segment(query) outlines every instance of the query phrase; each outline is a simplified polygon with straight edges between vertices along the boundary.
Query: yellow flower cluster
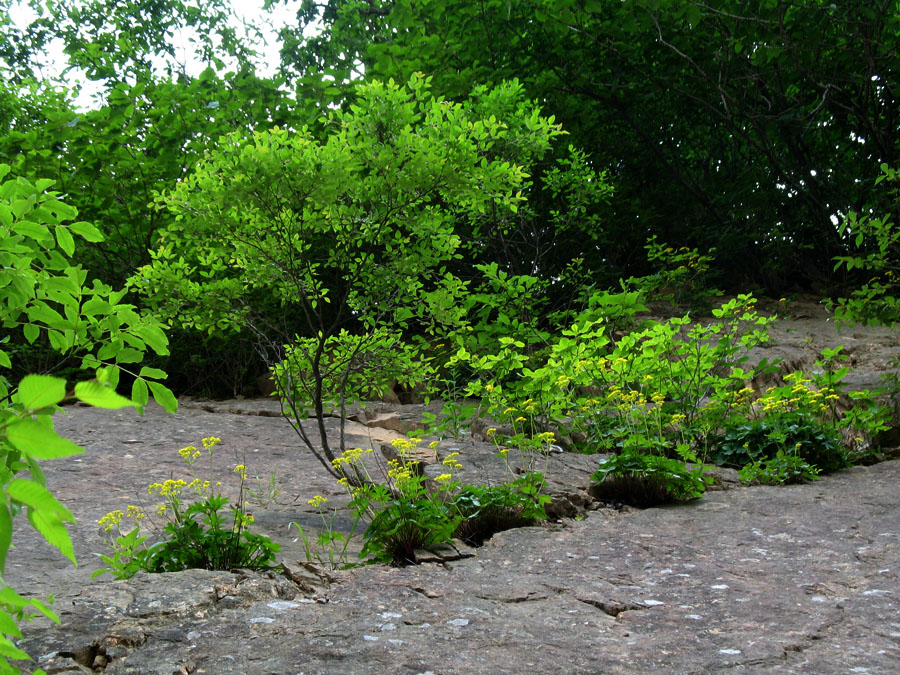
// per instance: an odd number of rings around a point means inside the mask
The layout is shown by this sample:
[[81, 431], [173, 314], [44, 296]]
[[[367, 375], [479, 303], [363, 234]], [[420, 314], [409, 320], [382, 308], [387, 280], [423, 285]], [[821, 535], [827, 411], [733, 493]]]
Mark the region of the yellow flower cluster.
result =
[[187, 486], [188, 487], [199, 493], [202, 493], [208, 490], [210, 486], [209, 480], [202, 481], [198, 478], [194, 478]]
[[448, 455], [442, 462], [443, 465], [448, 467], [452, 469], [461, 469], [462, 465], [458, 462], [459, 452], [453, 452]]
[[416, 438], [411, 439], [403, 438], [398, 438], [391, 441], [391, 445], [402, 455], [415, 449], [420, 444], [421, 440]]
[[343, 467], [345, 466], [349, 468], [359, 463], [363, 456], [373, 452], [372, 448], [368, 448], [364, 450], [361, 448], [352, 448], [344, 451], [341, 457], [335, 458], [331, 463], [334, 468], [339, 471], [343, 471]]
[[419, 482], [419, 477], [415, 475], [409, 466], [397, 460], [388, 460], [388, 480], [392, 482], [401, 491], [409, 487], [415, 487], [415, 484]]
[[310, 499], [307, 503], [317, 509], [324, 505], [328, 500], [325, 496], [317, 495]]
[[120, 524], [124, 514], [121, 510], [115, 510], [103, 516], [98, 522], [98, 525], [108, 532]]
[[212, 436], [206, 437], [201, 440], [203, 447], [208, 450], [212, 449], [213, 447], [221, 442], [221, 438]]
[[811, 380], [798, 372], [785, 376], [786, 381], [790, 387], [789, 393], [785, 393], [785, 388], [768, 387], [764, 396], [760, 397], [757, 404], [764, 414], [772, 413], [791, 412], [804, 410], [821, 414], [827, 412], [831, 404], [840, 398], [832, 388], [827, 387], [817, 390], [811, 389]]
[[186, 481], [180, 479], [176, 480], [169, 479], [162, 483], [153, 483], [148, 486], [148, 494], [153, 495], [157, 495], [165, 497], [177, 497], [188, 484]]
[[128, 505], [126, 513], [120, 510], [115, 510], [105, 515], [98, 521], [98, 525], [103, 528], [105, 532], [109, 532], [120, 525], [123, 519], [128, 518], [133, 519], [136, 523], [146, 517], [145, 512], [140, 507], [133, 505]]
[[189, 464], [192, 464], [197, 459], [201, 456], [201, 452], [197, 450], [195, 446], [191, 445], [183, 448], [178, 451], [178, 453], [182, 458], [182, 459]]

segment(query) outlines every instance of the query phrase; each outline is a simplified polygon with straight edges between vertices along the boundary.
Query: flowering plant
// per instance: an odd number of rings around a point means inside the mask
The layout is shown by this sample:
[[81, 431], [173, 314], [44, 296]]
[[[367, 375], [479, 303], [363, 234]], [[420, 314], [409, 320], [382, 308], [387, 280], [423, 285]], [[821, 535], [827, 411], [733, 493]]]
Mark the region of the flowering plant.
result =
[[[148, 535], [141, 535], [142, 523], [153, 520], [141, 506], [129, 505], [126, 511], [114, 510], [98, 521], [113, 551], [112, 555], [99, 555], [109, 567], [93, 573], [95, 577], [107, 572], [119, 579], [129, 578], [139, 571], [166, 572], [194, 569], [225, 570], [236, 568], [270, 568], [280, 547], [267, 537], [248, 531], [255, 519], [245, 510], [249, 503], [243, 500], [247, 470], [245, 465], [239, 464], [233, 470], [239, 479], [238, 500], [229, 507], [229, 498], [212, 491], [221, 486], [221, 482], [212, 483], [212, 457], [215, 446], [222, 441], [216, 437], [202, 438], [202, 445], [210, 461], [209, 478], [201, 479], [193, 475], [190, 482], [180, 479], [169, 479], [161, 483], [155, 482], [148, 486], [148, 495], [163, 498], [152, 511], [156, 517], [164, 517], [167, 521], [162, 530], [164, 539], [147, 547]], [[179, 454], [194, 474], [194, 464], [204, 453], [192, 445], [179, 450]], [[132, 522], [132, 527], [123, 533], [124, 522]]]
[[[530, 472], [506, 484], [483, 486], [461, 485], [455, 473], [462, 468], [458, 452], [452, 452], [442, 460], [439, 474], [433, 477], [425, 474], [413, 453], [422, 440], [400, 438], [391, 442], [398, 456], [388, 461], [384, 469], [381, 483], [373, 480], [366, 458], [374, 452], [370, 449], [351, 448], [334, 460], [334, 468], [343, 475], [338, 481], [352, 497], [350, 504], [356, 515], [351, 534], [360, 520], [368, 521], [360, 557], [396, 565], [415, 564], [417, 550], [434, 548], [457, 537], [472, 545], [479, 545], [495, 532], [545, 519], [544, 505], [550, 500], [540, 492], [545, 482], [540, 472]], [[326, 531], [319, 536], [318, 547], [313, 548], [299, 526], [307, 548], [307, 558], [323, 561], [318, 549], [325, 548], [332, 552], [339, 546], [338, 560], [343, 561], [346, 553], [348, 535], [333, 531], [333, 516], [330, 521], [322, 515]], [[308, 503], [321, 511], [327, 501], [326, 497], [316, 496]], [[438, 444], [435, 440], [430, 446], [433, 451]], [[329, 559], [333, 565], [335, 558], [332, 554]], [[500, 453], [505, 459], [507, 450]]]

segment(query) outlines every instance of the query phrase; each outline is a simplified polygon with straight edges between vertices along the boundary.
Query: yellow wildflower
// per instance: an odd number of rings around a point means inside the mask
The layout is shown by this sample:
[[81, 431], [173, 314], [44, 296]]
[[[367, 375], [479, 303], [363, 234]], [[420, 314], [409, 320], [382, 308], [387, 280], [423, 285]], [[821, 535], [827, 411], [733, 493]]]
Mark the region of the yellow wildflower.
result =
[[124, 515], [121, 510], [116, 510], [107, 514], [98, 521], [98, 525], [104, 528], [107, 533], [115, 527], [119, 525]]
[[246, 465], [240, 464], [235, 466], [233, 470], [234, 472], [239, 474], [242, 480], [246, 480], [247, 474]]
[[326, 497], [319, 495], [315, 495], [312, 499], [308, 500], [308, 504], [315, 508], [319, 508], [323, 505], [328, 501]]
[[201, 439], [202, 444], [205, 449], [209, 450], [219, 443], [221, 442], [221, 438], [212, 436]]

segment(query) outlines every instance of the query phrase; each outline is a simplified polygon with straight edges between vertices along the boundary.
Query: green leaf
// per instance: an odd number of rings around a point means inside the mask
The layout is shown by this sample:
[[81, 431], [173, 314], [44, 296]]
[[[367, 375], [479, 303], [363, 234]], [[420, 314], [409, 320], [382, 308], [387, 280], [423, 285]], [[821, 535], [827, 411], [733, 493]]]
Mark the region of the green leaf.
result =
[[62, 226], [56, 226], [55, 231], [56, 239], [59, 246], [68, 256], [73, 256], [75, 249], [75, 244], [73, 238], [67, 227]]
[[23, 454], [40, 459], [52, 459], [84, 453], [83, 449], [71, 441], [62, 437], [51, 428], [36, 420], [30, 419], [19, 419], [7, 426], [6, 433], [8, 441]]
[[62, 520], [56, 513], [29, 508], [27, 515], [29, 521], [32, 525], [45, 539], [49, 543], [60, 551], [66, 557], [71, 560], [73, 564], [77, 565], [71, 540]]
[[178, 407], [178, 403], [173, 393], [166, 387], [159, 383], [150, 381], [148, 384], [153, 395], [154, 400], [169, 413], [175, 413]]
[[145, 366], [141, 368], [140, 377], [146, 377], [156, 379], [167, 379], [167, 373], [160, 369]]
[[111, 387], [106, 386], [95, 380], [88, 380], [76, 384], [75, 389], [75, 396], [81, 401], [95, 407], [107, 409], [120, 409], [125, 407], [134, 406], [133, 402], [127, 398], [119, 394]]
[[4, 657], [17, 660], [31, 660], [30, 655], [14, 646], [12, 642], [0, 635], [0, 657]]
[[40, 333], [40, 327], [30, 323], [23, 326], [23, 332], [26, 339], [29, 344], [33, 344], [39, 335]]
[[79, 235], [87, 241], [92, 242], [100, 242], [104, 241], [104, 237], [100, 231], [100, 230], [90, 223], [82, 221], [72, 223], [69, 227], [72, 231]]
[[11, 543], [12, 535], [12, 519], [9, 510], [8, 504], [4, 501], [0, 506], [0, 577], [5, 573], [5, 563]]
[[66, 381], [60, 378], [42, 375], [28, 375], [20, 381], [18, 389], [18, 400], [28, 410], [36, 410], [58, 404], [66, 397]]
[[116, 355], [116, 363], [139, 363], [143, 358], [143, 354], [141, 351], [128, 347], [120, 349]]
[[163, 330], [157, 324], [145, 324], [134, 331], [153, 349], [156, 354], [163, 356], [169, 354], [168, 346], [168, 340]]
[[140, 377], [134, 380], [132, 387], [132, 401], [140, 410], [148, 403], [149, 397], [147, 382]]
[[7, 492], [10, 497], [38, 511], [46, 511], [52, 513], [62, 521], [74, 523], [76, 519], [71, 512], [57, 500], [47, 488], [31, 480], [18, 478], [11, 481], [7, 487]]
[[21, 639], [22, 633], [14, 619], [6, 611], [0, 610], [0, 635], [11, 635]]

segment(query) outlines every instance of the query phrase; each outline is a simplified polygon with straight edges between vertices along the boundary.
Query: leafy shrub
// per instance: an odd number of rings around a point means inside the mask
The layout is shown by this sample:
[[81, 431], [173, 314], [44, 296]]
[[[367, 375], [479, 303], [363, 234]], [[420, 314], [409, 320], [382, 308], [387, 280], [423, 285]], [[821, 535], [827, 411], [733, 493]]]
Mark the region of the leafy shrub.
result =
[[[713, 297], [722, 295], [721, 291], [711, 286], [713, 274], [709, 268], [714, 261], [713, 255], [701, 255], [698, 250], [685, 247], [676, 249], [658, 241], [655, 235], [648, 239], [645, 246], [648, 262], [658, 265], [660, 269], [653, 274], [641, 277], [631, 277], [625, 282], [627, 286], [638, 290], [648, 298], [665, 300], [674, 305], [688, 305], [692, 308], [709, 310]], [[710, 254], [714, 253], [716, 249], [710, 249]]]
[[[280, 547], [267, 537], [248, 531], [254, 517], [245, 511], [244, 493], [247, 474], [245, 465], [237, 465], [233, 471], [239, 476], [238, 496], [233, 505], [229, 506], [229, 499], [212, 491], [222, 483], [212, 484], [212, 456], [220, 438], [208, 437], [201, 442], [210, 460], [210, 478], [204, 481], [193, 475], [191, 482], [171, 479], [148, 486], [148, 494], [164, 498], [155, 510], [155, 515], [168, 519], [162, 530], [164, 539], [151, 545], [146, 545], [147, 535], [141, 536], [141, 524], [150, 519], [144, 509], [131, 505], [124, 514], [121, 510], [110, 512], [98, 522], [108, 535], [108, 542], [113, 551], [112, 555], [99, 555], [109, 568], [98, 570], [93, 577], [110, 571], [116, 579], [129, 578], [142, 569], [151, 573], [181, 571], [188, 569], [228, 570], [234, 568], [265, 569], [272, 566]], [[192, 446], [180, 449], [179, 453], [190, 469], [203, 453]], [[133, 522], [133, 527], [128, 532], [122, 533], [122, 522]], [[188, 500], [191, 493], [198, 499]]]
[[741, 481], [748, 484], [757, 483], [768, 485], [778, 485], [818, 480], [819, 468], [806, 461], [801, 455], [778, 449], [774, 456], [765, 459], [751, 462], [742, 467], [739, 473]]
[[770, 459], [789, 448], [800, 458], [824, 472], [832, 471], [849, 466], [846, 452], [842, 446], [840, 437], [834, 430], [822, 427], [816, 421], [797, 416], [792, 418], [775, 415], [729, 429], [711, 451], [710, 460], [719, 465], [738, 468], [761, 459]]
[[[855, 255], [839, 256], [835, 258], [835, 269], [843, 267], [850, 271], [858, 269], [869, 275], [868, 280], [848, 297], [827, 301], [838, 323], [853, 325], [859, 323], [890, 325], [900, 322], [900, 229], [895, 222], [891, 222], [890, 216], [876, 217], [849, 212], [840, 225], [840, 233], [854, 244], [857, 251]], [[900, 203], [900, 172], [882, 163], [881, 174], [875, 184], [886, 182], [892, 185], [891, 193], [894, 205]]]
[[[251, 331], [269, 366], [275, 368], [285, 412], [306, 447], [329, 472], [345, 445], [333, 450], [323, 422], [326, 404], [352, 394], [351, 380], [363, 378], [356, 355], [371, 355], [383, 364], [400, 331], [413, 328], [432, 335], [441, 325], [459, 320], [458, 301], [467, 286], [447, 269], [462, 254], [458, 225], [491, 210], [514, 215], [524, 198], [529, 166], [550, 150], [553, 140], [563, 134], [558, 124], [523, 99], [523, 86], [511, 81], [492, 89], [479, 86], [465, 103], [444, 102], [430, 92], [430, 79], [415, 73], [406, 84], [367, 82], [356, 88], [353, 104], [332, 110], [318, 137], [310, 128], [239, 132], [223, 138], [177, 187], [159, 197], [159, 205], [174, 213], [176, 221], [161, 234], [150, 264], [140, 268], [130, 282], [160, 315], [176, 325], [214, 333]], [[318, 419], [318, 437], [314, 443], [302, 426], [310, 408]], [[519, 153], [514, 157], [496, 154], [501, 146]]]
[[456, 528], [454, 536], [471, 546], [480, 546], [495, 533], [532, 524], [547, 517], [544, 507], [549, 498], [539, 494], [544, 483], [543, 474], [533, 472], [518, 477], [512, 483], [487, 486], [468, 485], [461, 488], [453, 497], [453, 505], [463, 519]]
[[[442, 474], [430, 479], [412, 458], [411, 452], [420, 441], [416, 439], [397, 439], [393, 443], [400, 457], [388, 461], [383, 482], [374, 482], [364, 461], [373, 450], [351, 449], [335, 460], [335, 467], [344, 475], [339, 481], [352, 496], [351, 506], [358, 520], [368, 521], [360, 557], [396, 565], [415, 564], [417, 550], [437, 547], [456, 537], [479, 543], [501, 529], [546, 518], [544, 506], [550, 499], [541, 493], [544, 483], [543, 475], [537, 472], [528, 473], [507, 484], [488, 486], [460, 486], [453, 473], [462, 467], [457, 460], [458, 453], [451, 453], [442, 462]], [[346, 538], [326, 536], [319, 541], [325, 545], [336, 543], [345, 548]], [[314, 505], [321, 506], [326, 499], [318, 496]]]

